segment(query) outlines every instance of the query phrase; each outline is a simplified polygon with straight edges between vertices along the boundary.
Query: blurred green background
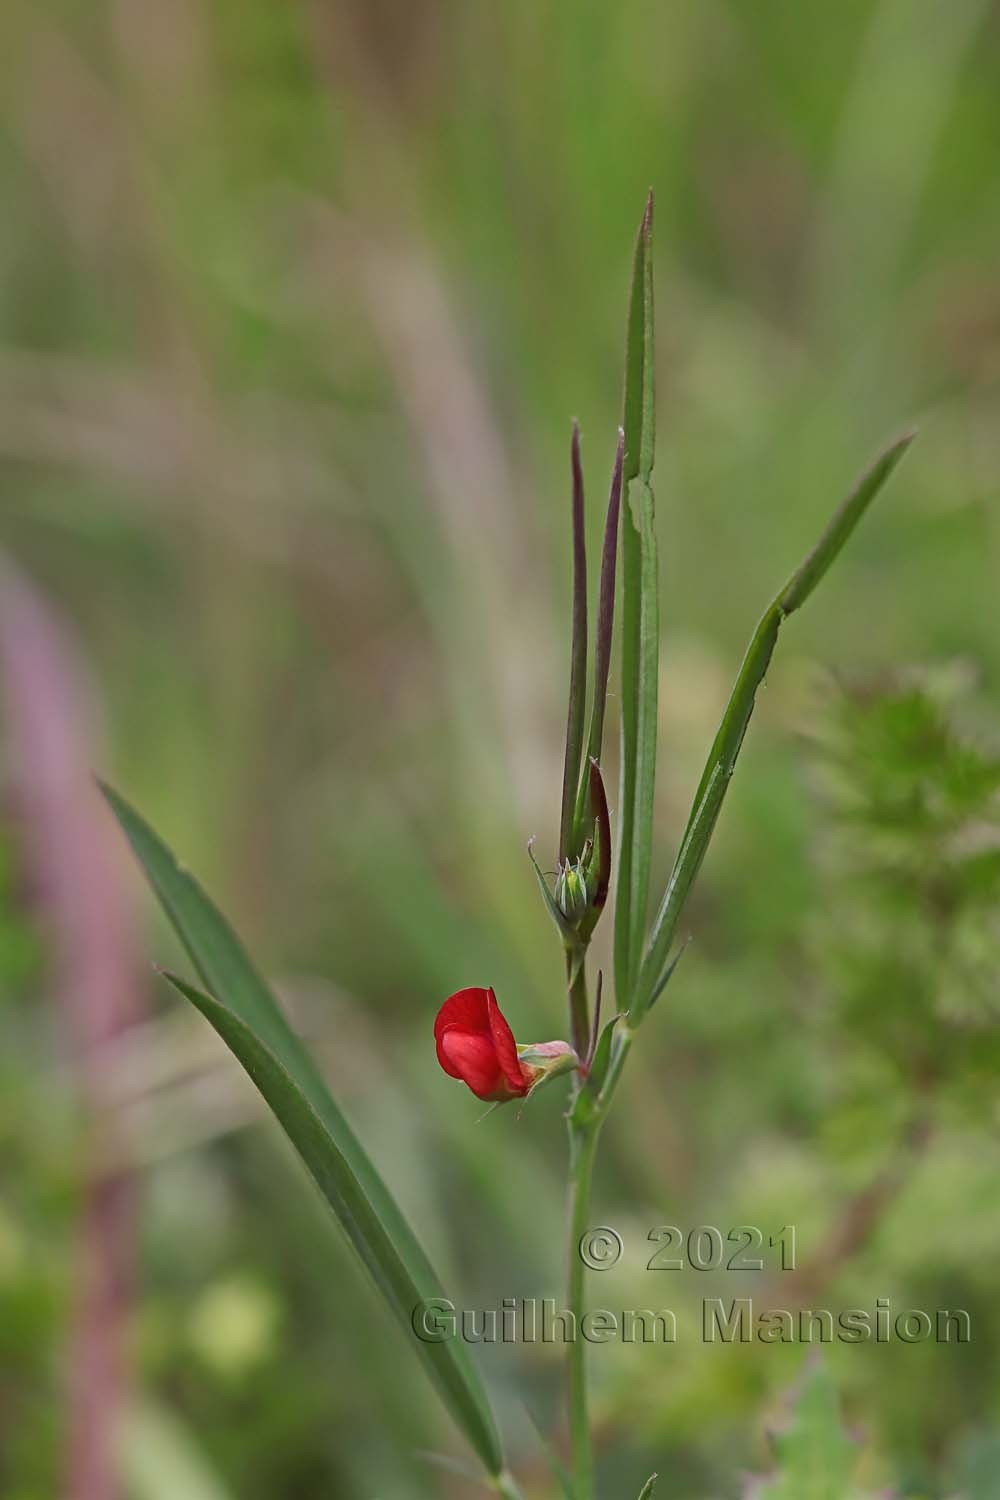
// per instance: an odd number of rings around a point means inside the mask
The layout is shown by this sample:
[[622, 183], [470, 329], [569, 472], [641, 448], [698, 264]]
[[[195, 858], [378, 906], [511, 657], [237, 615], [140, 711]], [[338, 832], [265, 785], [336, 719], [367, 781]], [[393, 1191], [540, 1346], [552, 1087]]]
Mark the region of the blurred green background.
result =
[[[1000, 1152], [997, 1141], [995, 788], [1000, 350], [1000, 6], [987, 0], [668, 0], [506, 0], [172, 1], [8, 0], [0, 26], [0, 439], [4, 550], [58, 615], [87, 717], [67, 759], [81, 774], [96, 765], [148, 814], [230, 914], [321, 1053], [339, 1098], [463, 1306], [561, 1294], [564, 1143], [557, 1092], [478, 1124], [479, 1104], [436, 1068], [429, 1032], [437, 1005], [458, 986], [493, 983], [520, 1039], [550, 1038], [563, 1028], [559, 952], [524, 856], [529, 835], [554, 860], [567, 660], [569, 422], [581, 419], [595, 561], [619, 413], [624, 318], [632, 241], [648, 185], [655, 187], [662, 661], [657, 870], [664, 879], [707, 746], [755, 618], [881, 441], [916, 420], [920, 439], [816, 598], [783, 635], [686, 928], [696, 939], [647, 1030], [605, 1136], [594, 1212], [625, 1236], [622, 1265], [590, 1283], [601, 1306], [672, 1306], [689, 1329], [701, 1296], [765, 1295], [759, 1278], [644, 1271], [654, 1224], [795, 1226], [823, 1306], [968, 1307], [972, 1345], [831, 1348], [848, 1422], [865, 1436], [860, 1483], [913, 1496], [1000, 1496]], [[148, 972], [179, 955], [123, 858], [98, 880], [85, 850], [105, 827], [80, 779], [77, 850], [48, 839], [49, 868], [69, 872], [61, 895], [36, 874], [42, 772], [9, 687], [0, 873], [0, 1490], [6, 1500], [298, 1500], [466, 1496], [474, 1488], [413, 1455], [462, 1446], [234, 1063]], [[610, 1344], [592, 1355], [604, 1494], [633, 1496], [654, 1467], [672, 1500], [738, 1496], [743, 1472], [768, 1468], [766, 1429], [804, 1358], [797, 1347], [706, 1347], [692, 1334], [670, 1349]], [[74, 1484], [87, 1203], [108, 1137], [136, 1192], [117, 1297], [130, 1371], [115, 1396], [121, 1490]], [[113, 1034], [91, 1068], [68, 1041], [81, 922], [73, 891], [131, 904], [134, 1032]], [[525, 1404], [553, 1431], [561, 1421], [557, 1349], [482, 1350], [518, 1468], [532, 1496], [551, 1489]]]

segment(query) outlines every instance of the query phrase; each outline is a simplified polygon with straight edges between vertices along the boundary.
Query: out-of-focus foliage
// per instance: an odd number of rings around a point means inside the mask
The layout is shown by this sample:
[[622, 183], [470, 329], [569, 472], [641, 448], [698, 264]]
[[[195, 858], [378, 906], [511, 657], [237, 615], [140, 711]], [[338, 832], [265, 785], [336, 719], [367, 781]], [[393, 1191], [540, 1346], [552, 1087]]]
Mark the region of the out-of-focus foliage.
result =
[[746, 1500], [862, 1500], [861, 1493], [852, 1487], [851, 1476], [856, 1466], [856, 1446], [842, 1428], [835, 1388], [825, 1367], [817, 1365], [809, 1371], [784, 1423], [774, 1431], [772, 1439], [776, 1463], [776, 1472], [767, 1478], [751, 1481], [746, 1492]]
[[830, 1031], [852, 1040], [868, 1066], [885, 1071], [879, 1095], [900, 1093], [917, 1108], [932, 1108], [935, 1094], [943, 1090], [952, 1110], [976, 1123], [990, 1117], [1000, 1065], [1000, 998], [996, 964], [1000, 951], [1000, 732], [964, 688], [960, 669], [873, 684], [866, 690], [838, 693], [823, 757], [836, 824], [828, 856], [836, 878], [830, 897], [838, 918], [827, 930], [838, 1003], [829, 1015]]
[[[826, 1353], [849, 1426], [865, 1425], [856, 1483], [864, 1490], [993, 1500], [1000, 1359], [995, 1265], [1000, 1238], [987, 778], [998, 706], [1000, 296], [996, 277], [1000, 15], [992, 0], [674, 1], [507, 0], [98, 3], [11, 1], [0, 20], [0, 329], [2, 540], [74, 629], [109, 731], [94, 758], [150, 815], [230, 912], [320, 1055], [351, 1120], [444, 1274], [470, 1308], [561, 1293], [563, 1133], [556, 1093], [485, 1122], [435, 1068], [429, 1027], [442, 997], [462, 984], [494, 984], [518, 1035], [555, 1035], [562, 1022], [561, 963], [523, 849], [532, 833], [543, 868], [555, 863], [569, 596], [567, 435], [579, 415], [590, 496], [604, 493], [620, 414], [621, 336], [634, 225], [649, 184], [657, 189], [658, 509], [663, 645], [653, 883], [660, 887], [749, 630], [869, 452], [914, 419], [920, 441], [810, 608], [788, 624], [685, 926], [696, 939], [646, 1027], [603, 1143], [595, 1213], [625, 1237], [622, 1265], [590, 1282], [600, 1305], [675, 1307], [679, 1343], [594, 1348], [595, 1406], [605, 1492], [634, 1495], [655, 1468], [661, 1495], [733, 1497], [740, 1472], [768, 1469], [763, 1420], [801, 1370], [801, 1347], [703, 1345], [696, 1330], [703, 1295], [791, 1301], [795, 1277], [645, 1271], [654, 1224], [795, 1226], [813, 1306], [968, 1307], [970, 1345], [832, 1345]], [[413, 1457], [458, 1446], [435, 1402], [401, 1374], [397, 1339], [227, 1059], [149, 980], [153, 1019], [107, 1061], [142, 1195], [133, 1312], [137, 1404], [125, 1447], [135, 1500], [462, 1496], [465, 1485]], [[25, 828], [9, 786], [0, 931], [0, 1487], [6, 1500], [48, 1500], [61, 1483], [84, 1120], [51, 996], [50, 913], [25, 874]], [[556, 1347], [477, 1349], [529, 1488], [547, 1493], [548, 1471], [521, 1403], [551, 1427], [561, 1395]], [[972, 661], [978, 686], [952, 700], [899, 664]], [[143, 951], [171, 963], [174, 942], [151, 914]], [[816, 686], [817, 666], [874, 686], [864, 695]], [[590, 555], [597, 558], [601, 506], [590, 505]]]

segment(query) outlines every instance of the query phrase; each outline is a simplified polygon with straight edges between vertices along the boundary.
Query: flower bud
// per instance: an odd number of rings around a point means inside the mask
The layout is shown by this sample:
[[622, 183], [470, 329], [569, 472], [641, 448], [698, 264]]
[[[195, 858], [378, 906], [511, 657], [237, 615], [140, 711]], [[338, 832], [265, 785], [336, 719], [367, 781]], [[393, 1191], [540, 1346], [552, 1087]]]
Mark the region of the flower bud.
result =
[[557, 874], [555, 890], [555, 899], [564, 916], [572, 923], [580, 921], [587, 911], [590, 903], [584, 866], [582, 860], [567, 860], [560, 868]]

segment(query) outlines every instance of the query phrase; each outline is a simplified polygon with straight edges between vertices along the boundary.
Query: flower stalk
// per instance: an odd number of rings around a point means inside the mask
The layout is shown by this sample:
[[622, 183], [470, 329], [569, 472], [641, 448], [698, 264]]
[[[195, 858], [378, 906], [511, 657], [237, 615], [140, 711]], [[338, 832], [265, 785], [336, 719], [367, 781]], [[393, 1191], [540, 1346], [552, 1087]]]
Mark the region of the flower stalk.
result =
[[579, 1058], [585, 1058], [589, 1049], [590, 1035], [590, 1022], [585, 963], [576, 964], [574, 957], [567, 953], [566, 959], [569, 983], [570, 1024], [573, 1047]]
[[575, 1321], [576, 1336], [568, 1344], [567, 1393], [574, 1493], [578, 1500], [590, 1500], [593, 1493], [593, 1457], [589, 1416], [586, 1361], [587, 1341], [579, 1335], [580, 1324], [586, 1310], [584, 1273], [586, 1268], [580, 1252], [581, 1241], [589, 1228], [594, 1163], [600, 1127], [599, 1118], [578, 1125], [571, 1118], [569, 1125], [569, 1178], [570, 1182], [569, 1231], [566, 1304]]

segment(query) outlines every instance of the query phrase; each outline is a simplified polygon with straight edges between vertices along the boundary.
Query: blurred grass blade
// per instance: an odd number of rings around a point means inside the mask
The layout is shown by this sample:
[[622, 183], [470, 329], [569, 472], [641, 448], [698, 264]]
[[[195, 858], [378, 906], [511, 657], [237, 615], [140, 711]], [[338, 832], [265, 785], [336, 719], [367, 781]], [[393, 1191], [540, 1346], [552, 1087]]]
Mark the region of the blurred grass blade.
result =
[[460, 1339], [428, 1344], [412, 1336], [410, 1319], [418, 1303], [443, 1296], [439, 1282], [410, 1227], [331, 1096], [315, 1062], [291, 1028], [228, 923], [149, 826], [116, 792], [103, 785], [102, 789], [147, 876], [212, 995], [208, 995], [170, 974], [168, 978], [206, 1017], [241, 1062], [279, 1120], [323, 1192], [359, 1256], [414, 1343], [449, 1410], [491, 1475], [503, 1470], [502, 1450], [485, 1392]]
[[813, 548], [766, 611], [758, 625], [744, 659], [700, 781], [680, 848], [652, 930], [632, 1009], [633, 1023], [642, 1017], [659, 990], [678, 921], [712, 835], [753, 710], [756, 693], [766, 674], [783, 620], [806, 601], [833, 562], [864, 513], [895, 468], [915, 436], [911, 431], [891, 444], [869, 468], [843, 502]]
[[579, 1500], [571, 1475], [562, 1461], [553, 1443], [545, 1434], [531, 1409], [525, 1405], [525, 1411], [534, 1430], [553, 1477], [556, 1481], [565, 1500]]
[[586, 703], [587, 631], [587, 584], [584, 509], [584, 487], [580, 453], [579, 425], [574, 421], [571, 444], [572, 496], [573, 575], [572, 629], [570, 681], [562, 794], [559, 851], [560, 861], [578, 855], [574, 827], [582, 757]]
[[136, 1400], [126, 1412], [120, 1425], [118, 1451], [122, 1477], [132, 1500], [236, 1500], [234, 1493], [223, 1481], [187, 1424], [165, 1407], [150, 1400]]
[[415, 1456], [430, 1465], [445, 1472], [462, 1478], [473, 1484], [478, 1484], [480, 1477], [478, 1471], [473, 1469], [471, 1465], [449, 1455], [436, 1453], [430, 1450], [415, 1450]]
[[658, 629], [657, 563], [651, 478], [655, 451], [654, 412], [654, 329], [652, 263], [652, 196], [650, 192], [637, 239], [628, 322], [623, 428], [624, 432], [623, 480], [627, 501], [622, 530], [622, 748], [619, 864], [615, 930], [615, 982], [619, 1007], [627, 1006], [641, 957], [648, 899], [657, 723]]
[[638, 1500], [652, 1500], [657, 1482], [658, 1475], [655, 1473], [650, 1476], [639, 1495]]

